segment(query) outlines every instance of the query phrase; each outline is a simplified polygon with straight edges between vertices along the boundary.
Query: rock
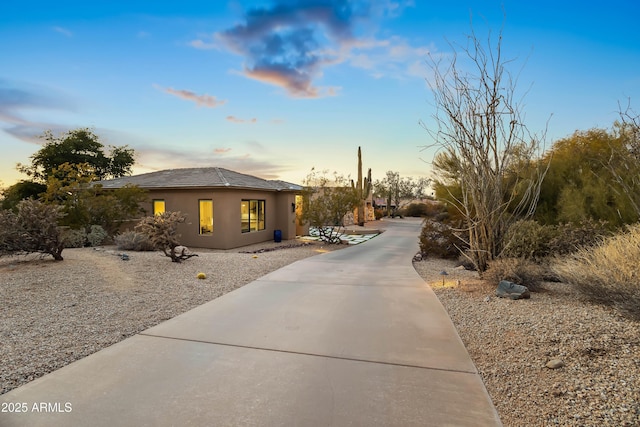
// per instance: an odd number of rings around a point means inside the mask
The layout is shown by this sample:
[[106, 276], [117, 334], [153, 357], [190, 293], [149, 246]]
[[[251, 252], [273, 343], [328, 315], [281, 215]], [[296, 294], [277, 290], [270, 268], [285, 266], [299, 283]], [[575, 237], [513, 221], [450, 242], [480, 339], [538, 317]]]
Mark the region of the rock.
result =
[[548, 361], [545, 366], [550, 369], [557, 369], [562, 367], [565, 366], [564, 362], [562, 360], [558, 359], [553, 359], [549, 361]]
[[422, 255], [421, 253], [417, 253], [413, 258], [413, 261], [416, 262], [422, 261]]
[[490, 302], [491, 299], [490, 296], [486, 296], [484, 299], [484, 302]]
[[530, 293], [527, 287], [513, 283], [508, 281], [503, 280], [500, 281], [496, 290], [496, 296], [503, 298], [509, 298], [513, 300], [522, 299], [526, 299], [530, 298]]

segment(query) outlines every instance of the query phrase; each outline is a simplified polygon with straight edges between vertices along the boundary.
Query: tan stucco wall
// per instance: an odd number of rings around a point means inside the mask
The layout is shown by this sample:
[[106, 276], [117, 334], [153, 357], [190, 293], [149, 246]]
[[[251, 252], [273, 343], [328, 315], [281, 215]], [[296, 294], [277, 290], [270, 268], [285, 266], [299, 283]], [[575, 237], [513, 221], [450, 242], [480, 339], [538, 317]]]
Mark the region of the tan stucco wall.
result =
[[[166, 211], [179, 211], [187, 215], [186, 223], [180, 225], [181, 243], [188, 247], [199, 248], [228, 249], [273, 240], [274, 236], [274, 230], [278, 229], [282, 231], [283, 240], [296, 238], [296, 216], [291, 204], [295, 202], [295, 194], [291, 192], [276, 192], [230, 189], [213, 189], [211, 190], [148, 190], [149, 200], [143, 207], [151, 215], [151, 201], [155, 199], [164, 199]], [[241, 216], [240, 207], [242, 199], [265, 200], [265, 230], [242, 233], [241, 228]], [[199, 235], [199, 199], [213, 200], [214, 211], [213, 224], [213, 233], [209, 235]]]

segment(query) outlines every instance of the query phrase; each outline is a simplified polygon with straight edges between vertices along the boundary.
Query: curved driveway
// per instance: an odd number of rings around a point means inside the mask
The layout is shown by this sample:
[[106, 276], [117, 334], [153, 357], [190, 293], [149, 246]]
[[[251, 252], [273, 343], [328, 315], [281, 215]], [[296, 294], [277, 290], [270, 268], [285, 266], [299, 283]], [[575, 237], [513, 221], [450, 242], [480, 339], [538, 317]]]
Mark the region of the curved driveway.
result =
[[[35, 381], [0, 397], [0, 402], [58, 402], [62, 410], [55, 413], [0, 414], [0, 425], [250, 426], [500, 426], [500, 421], [480, 378], [450, 320], [437, 298], [412, 267], [411, 258], [416, 253], [420, 222], [413, 220], [385, 221], [386, 232], [362, 244], [299, 261], [267, 275], [239, 289]], [[64, 412], [66, 402], [71, 403], [72, 412]]]

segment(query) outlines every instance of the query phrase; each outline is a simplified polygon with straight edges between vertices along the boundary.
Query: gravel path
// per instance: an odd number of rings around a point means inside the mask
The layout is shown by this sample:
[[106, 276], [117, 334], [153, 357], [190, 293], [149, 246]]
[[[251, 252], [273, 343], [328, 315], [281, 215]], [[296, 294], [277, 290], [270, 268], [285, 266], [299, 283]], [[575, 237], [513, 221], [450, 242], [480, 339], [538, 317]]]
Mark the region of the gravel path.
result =
[[[505, 426], [640, 426], [640, 324], [625, 320], [606, 309], [584, 303], [572, 288], [561, 284], [546, 284], [547, 292], [533, 293], [530, 300], [514, 301], [494, 298], [495, 287], [479, 280], [475, 273], [457, 269], [452, 261], [429, 260], [413, 263], [417, 271], [431, 286], [447, 310], [484, 381]], [[123, 261], [112, 252], [88, 249], [65, 249], [63, 263], [48, 258], [26, 257], [0, 259], [0, 361], [1, 394], [246, 284], [291, 262], [337, 248], [315, 244], [254, 254], [234, 251], [197, 251], [200, 255], [177, 265], [157, 252], [128, 252], [131, 260]], [[279, 244], [268, 243], [241, 249], [247, 251], [273, 248]], [[552, 359], [561, 359], [565, 366], [551, 370], [545, 366]], [[439, 272], [448, 270], [445, 288]], [[208, 275], [204, 281], [195, 277], [200, 271]]]
[[[319, 243], [308, 243], [307, 245], [259, 253], [241, 253], [229, 251], [197, 250], [198, 255], [181, 263], [173, 263], [160, 252], [127, 252], [131, 260], [124, 261], [116, 255], [115, 247], [99, 251], [91, 248], [67, 249], [63, 252], [64, 261], [56, 262], [50, 257], [42, 259], [36, 256], [0, 258], [0, 361], [0, 376], [1, 394], [46, 374], [238, 288], [268, 273], [293, 262], [329, 250], [334, 250], [346, 246], [324, 246]], [[268, 243], [242, 248], [243, 252], [286, 247], [291, 243]], [[206, 279], [200, 280], [196, 277], [199, 272], [206, 273]]]
[[[455, 269], [455, 263], [442, 260], [428, 260], [414, 263], [416, 270], [429, 283], [448, 312], [481, 376], [505, 426], [640, 426], [640, 324], [626, 320], [607, 309], [585, 303], [573, 288], [563, 284], [549, 283], [545, 285], [546, 292], [531, 293], [531, 299], [514, 301], [494, 297], [495, 286], [479, 280], [476, 273]], [[563, 361], [564, 367], [549, 370], [545, 364], [554, 359]], [[438, 273], [443, 270], [449, 273], [444, 287]]]

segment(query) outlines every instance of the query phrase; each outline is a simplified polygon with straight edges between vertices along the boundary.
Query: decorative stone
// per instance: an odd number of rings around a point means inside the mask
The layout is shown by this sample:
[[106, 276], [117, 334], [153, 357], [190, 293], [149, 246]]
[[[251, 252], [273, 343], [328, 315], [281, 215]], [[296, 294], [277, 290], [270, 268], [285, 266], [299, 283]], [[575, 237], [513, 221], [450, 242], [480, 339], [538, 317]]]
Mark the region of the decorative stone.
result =
[[496, 296], [503, 298], [509, 298], [513, 300], [522, 299], [526, 299], [530, 298], [530, 292], [526, 286], [518, 285], [514, 283], [504, 280], [500, 281], [496, 290]]
[[413, 261], [416, 262], [422, 261], [422, 255], [421, 253], [417, 253], [413, 258]]
[[553, 359], [549, 361], [548, 361], [545, 366], [550, 369], [557, 369], [562, 367], [565, 366], [564, 362], [562, 360], [558, 359]]
[[490, 302], [491, 299], [490, 296], [486, 296], [484, 299], [484, 302]]

